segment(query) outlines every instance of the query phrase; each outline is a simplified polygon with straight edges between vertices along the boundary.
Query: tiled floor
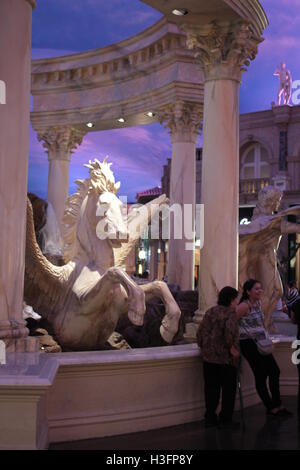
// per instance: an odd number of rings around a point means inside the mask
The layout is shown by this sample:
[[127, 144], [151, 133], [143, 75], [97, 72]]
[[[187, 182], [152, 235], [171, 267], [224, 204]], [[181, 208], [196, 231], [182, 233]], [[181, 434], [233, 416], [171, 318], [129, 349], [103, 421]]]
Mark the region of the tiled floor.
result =
[[[50, 450], [176, 450], [282, 450], [300, 450], [300, 433], [297, 429], [296, 397], [284, 397], [284, 404], [295, 414], [289, 418], [267, 418], [262, 404], [245, 410], [245, 418], [246, 428], [245, 432], [239, 431], [218, 430], [213, 428], [206, 430], [202, 421], [173, 427], [127, 435], [122, 435], [111, 437], [50, 445]], [[240, 421], [240, 414], [236, 413], [234, 419]]]

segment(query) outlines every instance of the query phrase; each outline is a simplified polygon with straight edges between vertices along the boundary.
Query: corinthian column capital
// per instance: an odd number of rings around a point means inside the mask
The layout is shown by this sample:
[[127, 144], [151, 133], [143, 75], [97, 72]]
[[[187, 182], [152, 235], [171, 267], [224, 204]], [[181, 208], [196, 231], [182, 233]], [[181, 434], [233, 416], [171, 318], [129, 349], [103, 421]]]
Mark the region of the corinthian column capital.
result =
[[163, 123], [170, 133], [172, 142], [196, 142], [197, 137], [202, 125], [202, 106], [196, 103], [192, 103], [179, 101], [177, 103], [169, 105], [158, 111], [158, 117], [161, 124]]
[[249, 24], [245, 22], [212, 22], [205, 26], [194, 27], [185, 25], [184, 28], [187, 33], [187, 47], [195, 51], [195, 56], [199, 61], [203, 69], [205, 81], [221, 79], [228, 79], [235, 80], [240, 82], [242, 71], [246, 70], [250, 63], [255, 57], [258, 50], [258, 45], [264, 40], [260, 37], [257, 37], [251, 29]]
[[85, 134], [85, 132], [75, 127], [69, 126], [64, 126], [60, 127], [52, 127], [41, 130], [37, 132], [38, 140], [43, 142], [43, 146], [47, 151], [49, 160], [65, 160], [69, 161], [72, 151], [79, 145], [80, 145]]

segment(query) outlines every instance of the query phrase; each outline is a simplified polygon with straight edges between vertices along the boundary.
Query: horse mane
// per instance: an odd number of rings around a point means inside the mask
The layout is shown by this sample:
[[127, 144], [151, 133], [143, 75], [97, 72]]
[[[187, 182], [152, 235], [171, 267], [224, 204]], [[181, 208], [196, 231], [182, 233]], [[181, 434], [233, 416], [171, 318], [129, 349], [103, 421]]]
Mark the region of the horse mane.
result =
[[96, 193], [100, 195], [104, 192], [111, 192], [116, 193], [120, 187], [120, 183], [115, 183], [114, 176], [110, 168], [111, 163], [107, 163], [108, 156], [104, 160], [102, 164], [97, 158], [87, 164], [83, 165], [89, 169], [89, 178], [74, 181], [78, 187], [76, 192], [67, 199], [61, 226], [62, 236], [64, 244], [63, 251], [63, 255], [66, 262], [71, 260], [75, 257], [76, 235], [77, 225], [83, 200], [89, 194]]
[[78, 187], [76, 192], [68, 198], [66, 202], [64, 214], [62, 219], [61, 228], [63, 243], [63, 255], [66, 263], [74, 258], [76, 241], [76, 234], [77, 224], [80, 212], [81, 207], [84, 199], [88, 193], [89, 187], [89, 178], [84, 180], [76, 180], [75, 182]]

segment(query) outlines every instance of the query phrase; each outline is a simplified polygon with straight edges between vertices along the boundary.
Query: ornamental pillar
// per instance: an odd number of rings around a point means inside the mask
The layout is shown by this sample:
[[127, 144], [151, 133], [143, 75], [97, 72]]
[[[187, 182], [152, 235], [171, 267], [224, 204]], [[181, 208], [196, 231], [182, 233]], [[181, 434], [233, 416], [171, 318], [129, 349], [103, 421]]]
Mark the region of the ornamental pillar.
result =
[[198, 28], [190, 27], [185, 28], [188, 34], [187, 46], [194, 51], [204, 74], [204, 108], [203, 141], [202, 196], [202, 202], [204, 206], [204, 246], [201, 252], [200, 271], [199, 310], [202, 314], [210, 307], [216, 304], [218, 292], [227, 285], [237, 288], [238, 284], [238, 219], [239, 197], [239, 88], [242, 72], [256, 56], [258, 45], [262, 40], [255, 36], [248, 24], [241, 22], [214, 22]]
[[26, 323], [23, 319], [23, 291], [25, 256], [27, 179], [29, 142], [30, 100], [31, 65], [31, 29], [33, 0], [0, 0], [0, 78], [5, 95], [0, 98], [0, 218], [1, 222], [0, 239], [0, 339], [6, 343], [7, 351], [36, 351], [39, 347], [36, 338], [29, 338]]
[[65, 203], [68, 196], [69, 188], [69, 166], [72, 152], [77, 146], [81, 144], [83, 137], [85, 133], [77, 128], [69, 126], [64, 126], [60, 127], [52, 127], [38, 132], [38, 140], [43, 142], [43, 146], [46, 150], [49, 162], [47, 199], [53, 207], [58, 223], [60, 224], [64, 213]]
[[[170, 205], [172, 209], [170, 223], [170, 236], [168, 254], [168, 283], [179, 285], [182, 290], [189, 290], [194, 289], [194, 253], [195, 231], [195, 196], [196, 174], [196, 140], [201, 127], [202, 110], [202, 106], [194, 103], [182, 102], [178, 101], [175, 105], [170, 105], [159, 112], [160, 122], [164, 122], [165, 126], [169, 129], [172, 143], [172, 152], [170, 186]], [[178, 227], [182, 228], [181, 232]]]

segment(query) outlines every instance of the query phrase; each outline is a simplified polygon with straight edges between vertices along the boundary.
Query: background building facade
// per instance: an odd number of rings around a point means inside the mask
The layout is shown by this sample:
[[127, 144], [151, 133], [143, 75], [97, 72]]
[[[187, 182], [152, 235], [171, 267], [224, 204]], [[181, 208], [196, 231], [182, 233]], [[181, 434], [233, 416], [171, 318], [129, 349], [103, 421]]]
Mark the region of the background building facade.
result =
[[[256, 203], [259, 190], [268, 185], [274, 185], [283, 191], [281, 209], [300, 204], [300, 106], [285, 106], [274, 106], [269, 110], [250, 113], [240, 115], [240, 175], [239, 198], [239, 213], [240, 223], [246, 223], [250, 220]], [[291, 279], [300, 282], [300, 258], [298, 250], [300, 239], [299, 235], [283, 235], [280, 245], [278, 255], [279, 269], [284, 283]], [[161, 278], [167, 275], [167, 255], [168, 245], [167, 241], [161, 240], [150, 243], [148, 254], [148, 262], [145, 266], [150, 273], [150, 279]], [[196, 203], [201, 203], [202, 153], [202, 148], [196, 148]], [[171, 157], [164, 166], [161, 182], [161, 192], [169, 197], [170, 189]], [[196, 242], [195, 265], [195, 277], [198, 278], [200, 258], [200, 251]]]

